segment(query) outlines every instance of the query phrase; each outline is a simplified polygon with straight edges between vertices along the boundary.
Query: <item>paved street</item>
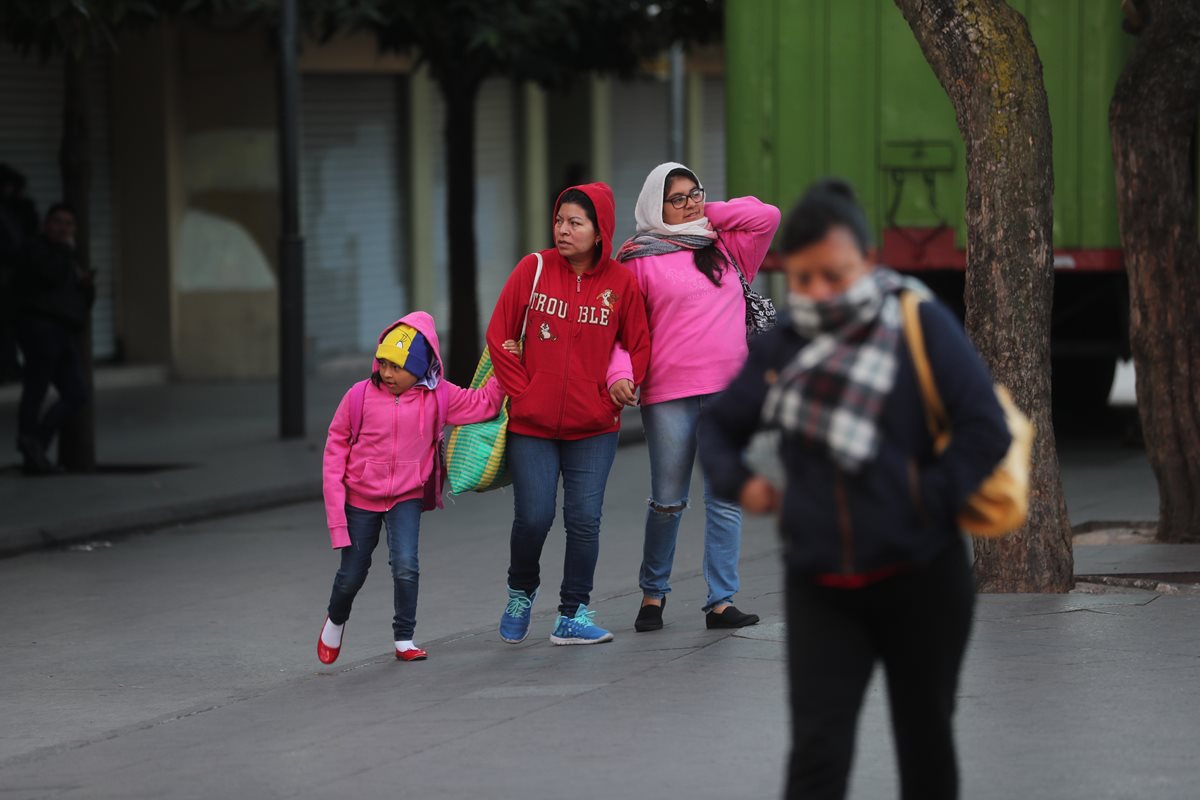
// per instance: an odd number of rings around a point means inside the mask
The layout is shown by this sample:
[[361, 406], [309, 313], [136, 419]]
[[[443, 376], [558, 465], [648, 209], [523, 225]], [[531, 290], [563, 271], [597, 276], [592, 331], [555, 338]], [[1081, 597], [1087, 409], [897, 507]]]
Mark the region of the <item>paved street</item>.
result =
[[[648, 479], [644, 445], [622, 446], [608, 491], [594, 604], [616, 642], [596, 647], [555, 648], [547, 642], [561, 569], [562, 536], [552, 534], [543, 563], [546, 593], [535, 607], [533, 634], [522, 646], [504, 645], [494, 633], [502, 603], [511, 494], [465, 496], [423, 520], [422, 583], [417, 638], [432, 654], [428, 661], [401, 665], [390, 656], [390, 585], [382, 552], [347, 628], [345, 650], [333, 669], [316, 661], [315, 642], [337, 557], [328, 547], [320, 503], [309, 501], [0, 559], [0, 607], [5, 609], [0, 656], [0, 798], [248, 797], [593, 798], [770, 798], [778, 795], [787, 743], [779, 563], [770, 524], [758, 519], [746, 524], [740, 606], [763, 615], [762, 624], [734, 635], [703, 630], [699, 571], [702, 517], [696, 510], [686, 515], [665, 630], [634, 634], [641, 524]], [[1200, 773], [1194, 759], [1200, 700], [1200, 595], [1114, 590], [1099, 594], [982, 597], [960, 693], [960, 745], [965, 798], [1195, 798]], [[101, 401], [107, 415], [126, 412], [146, 454], [186, 461], [196, 499], [216, 480], [223, 428], [211, 419], [217, 398], [243, 397], [232, 426], [251, 441], [226, 468], [252, 493], [257, 474], [284, 487], [283, 475], [311, 468], [313, 442], [270, 442], [269, 408], [249, 401], [260, 389], [229, 386], [118, 392]], [[1143, 456], [1111, 437], [1064, 443], [1064, 482], [1075, 521], [1153, 518]], [[861, 800], [896, 796], [885, 697], [877, 682], [862, 717], [852, 796]], [[1076, 547], [1077, 574], [1200, 570], [1200, 546], [1128, 544]], [[76, 500], [54, 481], [27, 482], [10, 473], [0, 478], [6, 496], [60, 515], [64, 531]], [[137, 490], [154, 476], [96, 476], [109, 490], [90, 495], [96, 514], [149, 507]], [[191, 421], [167, 447], [164, 432], [182, 416]], [[140, 417], [137, 402], [159, 409]]]

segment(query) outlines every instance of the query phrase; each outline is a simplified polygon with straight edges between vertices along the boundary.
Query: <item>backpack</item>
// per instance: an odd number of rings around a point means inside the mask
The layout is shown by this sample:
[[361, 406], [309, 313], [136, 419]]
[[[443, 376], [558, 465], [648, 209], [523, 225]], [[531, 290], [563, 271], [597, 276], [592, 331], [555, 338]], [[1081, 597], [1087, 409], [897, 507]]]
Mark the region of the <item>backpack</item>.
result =
[[[442, 378], [434, 389], [437, 401], [437, 408], [434, 426], [438, 436], [436, 451], [436, 463], [430, 478], [425, 484], [422, 510], [427, 511], [443, 507], [442, 490], [446, 478], [445, 438], [444, 427], [448, 412], [448, 390], [446, 381]], [[350, 420], [350, 442], [351, 448], [358, 440], [362, 426], [366, 393], [370, 380], [366, 379], [355, 383], [350, 390], [348, 402], [348, 409]]]
[[[999, 537], [1024, 525], [1028, 512], [1029, 485], [1034, 426], [1015, 404], [1005, 387], [996, 384], [995, 390], [1011, 436], [1009, 450], [995, 470], [968, 499], [958, 518], [959, 526], [970, 534], [983, 537]], [[941, 453], [951, 441], [950, 421], [938, 393], [926, 352], [919, 316], [920, 297], [912, 291], [904, 291], [901, 296], [904, 334], [915, 366], [929, 430], [934, 440], [935, 452]]]

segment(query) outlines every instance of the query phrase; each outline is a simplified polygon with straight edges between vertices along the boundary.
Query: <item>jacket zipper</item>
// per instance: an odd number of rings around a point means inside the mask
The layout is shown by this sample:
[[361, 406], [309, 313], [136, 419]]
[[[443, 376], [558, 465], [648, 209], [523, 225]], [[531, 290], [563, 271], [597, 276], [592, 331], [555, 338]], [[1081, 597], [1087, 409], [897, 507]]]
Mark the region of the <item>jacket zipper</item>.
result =
[[835, 482], [834, 491], [838, 522], [842, 540], [842, 574], [849, 575], [854, 573], [852, 520], [846, 493], [842, 471], [835, 467]]
[[394, 472], [397, 454], [396, 449], [396, 445], [398, 438], [399, 395], [395, 395], [393, 406], [393, 428], [391, 446], [391, 456], [388, 471], [389, 480], [387, 488], [387, 498], [391, 498], [393, 494]]
[[[567, 399], [570, 390], [569, 375], [569, 365], [571, 361], [571, 351], [573, 343], [576, 324], [573, 320], [579, 316], [576, 308], [568, 308], [568, 319], [572, 334], [567, 337], [567, 350], [564, 368], [562, 397], [559, 404], [560, 412], [556, 434], [556, 438], [562, 435]], [[582, 274], [576, 273], [577, 285], [577, 294], [581, 293]], [[575, 311], [575, 316], [571, 317], [571, 311]]]

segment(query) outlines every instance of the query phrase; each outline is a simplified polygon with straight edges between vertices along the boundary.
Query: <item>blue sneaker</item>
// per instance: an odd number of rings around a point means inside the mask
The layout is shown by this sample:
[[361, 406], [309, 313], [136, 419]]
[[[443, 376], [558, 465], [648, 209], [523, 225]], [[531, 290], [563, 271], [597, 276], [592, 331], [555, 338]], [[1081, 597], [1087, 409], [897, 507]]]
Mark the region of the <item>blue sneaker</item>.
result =
[[508, 587], [508, 602], [506, 608], [501, 617], [499, 632], [502, 639], [506, 642], [515, 644], [521, 642], [528, 636], [532, 605], [538, 594], [537, 589], [531, 594]]
[[557, 624], [550, 638], [551, 643], [557, 645], [594, 644], [610, 641], [614, 638], [612, 633], [595, 625], [593, 621], [596, 611], [589, 611], [585, 605], [581, 604], [573, 618], [568, 618], [559, 614], [557, 618]]

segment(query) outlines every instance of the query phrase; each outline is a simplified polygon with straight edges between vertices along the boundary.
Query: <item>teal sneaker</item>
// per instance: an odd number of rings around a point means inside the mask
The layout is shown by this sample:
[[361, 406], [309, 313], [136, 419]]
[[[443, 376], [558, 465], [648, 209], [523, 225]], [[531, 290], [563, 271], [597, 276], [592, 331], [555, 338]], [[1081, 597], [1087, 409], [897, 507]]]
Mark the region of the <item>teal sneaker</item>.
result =
[[531, 594], [508, 587], [508, 603], [501, 617], [499, 632], [502, 639], [506, 642], [515, 644], [523, 641], [528, 636], [532, 605], [538, 594], [538, 589]]
[[557, 645], [596, 644], [610, 641], [614, 638], [612, 633], [595, 625], [593, 621], [596, 611], [589, 611], [585, 605], [581, 604], [573, 618], [568, 618], [559, 614], [557, 618], [557, 624], [550, 638], [551, 643]]

